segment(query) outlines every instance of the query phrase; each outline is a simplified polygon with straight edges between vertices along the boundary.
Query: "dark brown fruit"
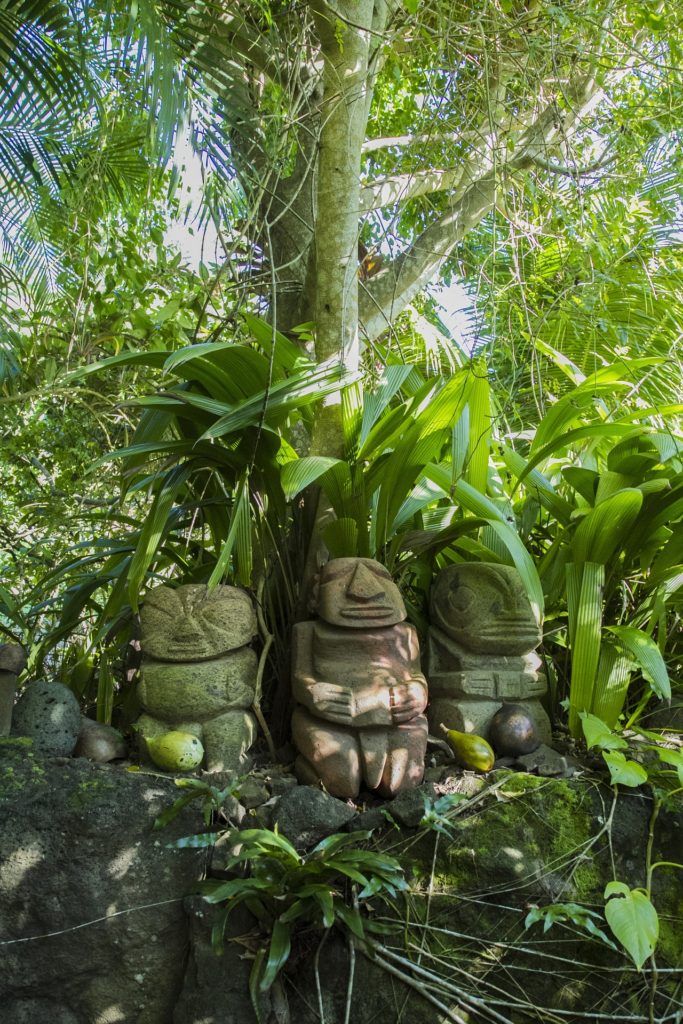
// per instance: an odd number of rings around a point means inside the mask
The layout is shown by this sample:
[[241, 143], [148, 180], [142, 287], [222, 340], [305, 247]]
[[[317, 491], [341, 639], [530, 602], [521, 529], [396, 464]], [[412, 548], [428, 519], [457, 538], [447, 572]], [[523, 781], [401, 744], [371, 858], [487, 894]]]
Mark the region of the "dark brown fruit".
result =
[[536, 724], [532, 716], [522, 707], [512, 704], [504, 704], [494, 716], [490, 724], [489, 737], [491, 744], [499, 756], [517, 756], [530, 753], [539, 747], [540, 741]]

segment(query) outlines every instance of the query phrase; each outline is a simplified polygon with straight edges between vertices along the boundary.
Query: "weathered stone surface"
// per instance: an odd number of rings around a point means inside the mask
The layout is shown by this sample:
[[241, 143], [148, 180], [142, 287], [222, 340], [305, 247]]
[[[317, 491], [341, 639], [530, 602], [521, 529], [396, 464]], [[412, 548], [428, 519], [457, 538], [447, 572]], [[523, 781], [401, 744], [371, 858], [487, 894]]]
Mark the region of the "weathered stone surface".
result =
[[403, 792], [385, 806], [388, 814], [398, 823], [404, 826], [414, 828], [419, 826], [425, 814], [427, 801], [433, 800], [436, 796], [436, 789], [432, 783], [423, 784], [417, 789]]
[[97, 722], [85, 716], [81, 716], [81, 726], [76, 746], [74, 752], [74, 756], [81, 757], [100, 763], [106, 763], [113, 760], [125, 758], [128, 753], [128, 747], [121, 733], [113, 727], [106, 724]]
[[[253, 961], [246, 957], [244, 944], [232, 940], [253, 935], [253, 951], [269, 942], [267, 934], [259, 934], [254, 920], [243, 908], [237, 908], [229, 917], [225, 932], [225, 951], [217, 956], [211, 945], [211, 929], [221, 908], [211, 906], [199, 898], [191, 897], [184, 901], [191, 928], [190, 954], [182, 991], [173, 1011], [172, 1024], [257, 1024], [249, 993], [249, 976]], [[263, 1022], [269, 1020], [270, 996], [261, 996], [261, 1013]]]
[[308, 786], [298, 786], [285, 793], [279, 800], [275, 816], [275, 823], [280, 831], [300, 850], [313, 845], [326, 836], [339, 831], [355, 816], [355, 809], [347, 804], [318, 789]]
[[292, 656], [293, 695], [298, 704], [292, 719], [292, 736], [299, 753], [295, 768], [302, 783], [322, 782], [329, 792], [344, 799], [357, 797], [362, 784], [384, 796], [393, 796], [403, 789], [417, 786], [422, 779], [427, 740], [427, 721], [423, 713], [427, 702], [426, 680], [421, 672], [418, 639], [413, 627], [401, 621], [407, 616], [401, 596], [386, 569], [373, 559], [341, 558], [330, 561], [321, 569], [317, 597], [318, 621], [298, 623], [294, 630]]
[[26, 664], [26, 653], [21, 645], [13, 643], [8, 643], [4, 644], [0, 644], [0, 672], [8, 672], [18, 676], [22, 672]]
[[240, 802], [247, 810], [255, 808], [267, 802], [270, 797], [270, 793], [265, 781], [252, 777], [248, 777], [241, 785], [239, 791], [239, 796]]
[[17, 681], [17, 675], [12, 672], [0, 670], [0, 737], [10, 735]]
[[237, 587], [219, 586], [210, 591], [203, 585], [185, 585], [174, 589], [163, 585], [147, 593], [140, 616], [144, 651], [149, 657], [168, 662], [190, 662], [221, 657], [250, 643], [257, 631], [255, 611], [248, 595]]
[[513, 566], [483, 563], [461, 563], [444, 568], [437, 576], [430, 595], [430, 622], [427, 667], [431, 699], [429, 714], [430, 730], [436, 733], [442, 722], [449, 729], [481, 735], [488, 740], [491, 720], [506, 700], [518, 704], [534, 719], [540, 742], [551, 743], [551, 725], [539, 699], [548, 689], [539, 658], [534, 649], [541, 640], [541, 631], [518, 573]]
[[187, 928], [181, 902], [201, 874], [206, 857], [202, 851], [168, 849], [167, 844], [176, 837], [205, 829], [199, 812], [188, 808], [162, 832], [151, 831], [155, 817], [179, 795], [172, 781], [75, 758], [62, 766], [33, 754], [28, 740], [0, 740], [0, 948], [3, 956], [0, 977], [0, 1021], [15, 1024], [168, 1024], [181, 983], [187, 943]]
[[156, 661], [146, 658], [141, 667], [138, 697], [150, 714], [166, 721], [204, 719], [233, 708], [246, 708], [253, 704], [257, 666], [257, 655], [249, 648], [243, 648], [213, 660], [177, 663]]
[[78, 703], [72, 691], [58, 682], [37, 681], [29, 684], [21, 695], [14, 708], [12, 720], [12, 735], [32, 738], [35, 752], [47, 755], [66, 756], [73, 752], [80, 729], [80, 711]]
[[575, 773], [579, 766], [575, 760], [559, 753], [546, 745], [542, 744], [534, 751], [528, 754], [518, 756], [513, 763], [515, 767], [520, 768], [528, 772], [536, 772], [539, 776], [550, 777], [556, 776], [570, 779]]
[[[614, 794], [606, 787], [575, 780], [550, 780], [519, 774], [493, 779], [496, 786], [488, 799], [479, 799], [473, 811], [454, 820], [454, 839], [429, 832], [402, 844], [394, 829], [385, 834], [386, 845], [400, 861], [413, 885], [412, 895], [380, 913], [384, 923], [395, 921], [395, 933], [378, 939], [387, 948], [441, 977], [452, 992], [436, 991], [437, 998], [464, 1020], [487, 1021], [490, 1015], [473, 998], [515, 1024], [558, 1019], [574, 1024], [590, 1017], [593, 1024], [609, 1024], [623, 1016], [648, 1020], [649, 983], [624, 956], [579, 929], [556, 926], [544, 935], [542, 922], [525, 931], [524, 922], [530, 907], [575, 901], [599, 912], [605, 884], [615, 876], [634, 886], [645, 883], [645, 853], [652, 805], [645, 793], [621, 792], [611, 830], [604, 830]], [[390, 974], [357, 951], [350, 1014], [346, 1017], [350, 966], [347, 942], [333, 931], [318, 962], [325, 1024], [342, 1024], [348, 1018], [355, 1024], [439, 1024], [446, 1015]], [[659, 974], [655, 997], [655, 1019], [680, 1009], [680, 971], [683, 954], [683, 880], [675, 869], [659, 869], [653, 873], [653, 901], [659, 909], [662, 932], [657, 962], [680, 970]], [[299, 1024], [317, 1024], [319, 1018], [312, 954], [286, 974], [291, 1019]], [[680, 860], [681, 816], [660, 812], [655, 831], [654, 860]]]
[[247, 752], [255, 737], [257, 724], [249, 709], [254, 701], [257, 666], [257, 654], [247, 646], [256, 631], [256, 619], [252, 602], [246, 593], [234, 587], [217, 587], [210, 594], [204, 586], [188, 585], [173, 589], [163, 586], [152, 591], [147, 596], [141, 616], [143, 658], [137, 695], [144, 710], [136, 725], [142, 757], [148, 757], [146, 738], [157, 739], [167, 731], [189, 732], [200, 739], [205, 749], [208, 772], [243, 771], [250, 765]]

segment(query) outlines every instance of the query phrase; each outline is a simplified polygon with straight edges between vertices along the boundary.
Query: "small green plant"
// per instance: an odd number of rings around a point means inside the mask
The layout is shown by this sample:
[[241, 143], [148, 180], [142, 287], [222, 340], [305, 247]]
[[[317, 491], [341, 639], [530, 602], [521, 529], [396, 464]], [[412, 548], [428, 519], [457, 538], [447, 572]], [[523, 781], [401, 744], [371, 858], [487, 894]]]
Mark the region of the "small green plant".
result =
[[[175, 785], [187, 791], [171, 805], [159, 814], [155, 820], [154, 829], [161, 829], [168, 825], [184, 808], [195, 801], [199, 801], [201, 805], [201, 811], [204, 821], [207, 826], [218, 817], [224, 814], [224, 806], [229, 797], [239, 796], [239, 790], [244, 778], [237, 777], [223, 789], [219, 789], [200, 779], [192, 778], [175, 778]], [[208, 840], [200, 845], [210, 845], [222, 832], [204, 833]], [[190, 845], [187, 841], [182, 840], [183, 845]], [[200, 838], [195, 835], [192, 839]]]
[[571, 924], [587, 932], [600, 940], [613, 949], [617, 948], [603, 930], [598, 926], [597, 921], [602, 922], [602, 916], [598, 913], [576, 903], [558, 903], [540, 907], [533, 907], [527, 915], [524, 924], [526, 930], [538, 922], [543, 922], [543, 933], [548, 932], [555, 924]]
[[[656, 786], [664, 799], [679, 794], [683, 785], [683, 750], [672, 745], [670, 739], [665, 742], [659, 733], [639, 728], [636, 732], [629, 730], [614, 730], [596, 716], [583, 711], [580, 718], [587, 747], [599, 749], [609, 770], [612, 784], [636, 787], [648, 782]], [[633, 756], [628, 759], [624, 751]]]
[[452, 808], [468, 801], [468, 797], [464, 794], [458, 793], [451, 793], [440, 796], [433, 800], [425, 798], [425, 812], [419, 826], [444, 835], [449, 839], [453, 839], [453, 824], [448, 817], [448, 813]]
[[[226, 866], [228, 870], [248, 869], [248, 875], [224, 881], [210, 880], [203, 883], [202, 890], [207, 903], [224, 905], [213, 928], [212, 942], [217, 952], [222, 951], [226, 924], [233, 910], [242, 904], [255, 916], [261, 927], [270, 934], [269, 946], [256, 954], [250, 978], [250, 991], [255, 1011], [259, 1016], [259, 995], [270, 989], [289, 958], [295, 934], [306, 926], [328, 930], [337, 925], [361, 943], [368, 932], [383, 932], [383, 927], [361, 915], [360, 904], [373, 896], [393, 896], [408, 887], [399, 862], [388, 855], [365, 849], [360, 845], [370, 838], [371, 832], [332, 835], [321, 841], [308, 853], [301, 855], [283, 835], [265, 829], [228, 832], [233, 844]], [[207, 846], [211, 841], [208, 834], [179, 840], [172, 844], [179, 847]], [[353, 885], [353, 899], [349, 902], [347, 888]]]

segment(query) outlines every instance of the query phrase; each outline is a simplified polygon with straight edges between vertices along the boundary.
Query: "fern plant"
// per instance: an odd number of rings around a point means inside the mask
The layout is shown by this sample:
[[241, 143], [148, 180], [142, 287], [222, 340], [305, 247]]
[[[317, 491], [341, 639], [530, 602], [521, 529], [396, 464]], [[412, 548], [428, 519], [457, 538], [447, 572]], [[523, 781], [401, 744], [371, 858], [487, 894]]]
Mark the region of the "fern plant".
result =
[[[362, 944], [368, 933], [382, 931], [382, 927], [360, 913], [363, 903], [374, 897], [393, 897], [408, 888], [401, 866], [394, 857], [363, 848], [371, 832], [330, 835], [303, 855], [281, 834], [265, 829], [249, 829], [227, 833], [233, 848], [226, 862], [226, 870], [247, 869], [247, 875], [226, 881], [210, 880], [202, 884], [204, 900], [221, 908], [213, 927], [212, 940], [215, 951], [222, 952], [227, 919], [237, 907], [244, 905], [258, 921], [259, 927], [269, 938], [266, 945], [255, 956], [250, 978], [250, 991], [255, 1011], [260, 1020], [259, 995], [269, 990], [288, 961], [296, 935], [303, 928], [330, 929], [336, 926]], [[173, 845], [181, 847], [200, 847], [213, 844], [219, 832], [177, 840]], [[349, 887], [353, 887], [353, 900], [349, 899]]]

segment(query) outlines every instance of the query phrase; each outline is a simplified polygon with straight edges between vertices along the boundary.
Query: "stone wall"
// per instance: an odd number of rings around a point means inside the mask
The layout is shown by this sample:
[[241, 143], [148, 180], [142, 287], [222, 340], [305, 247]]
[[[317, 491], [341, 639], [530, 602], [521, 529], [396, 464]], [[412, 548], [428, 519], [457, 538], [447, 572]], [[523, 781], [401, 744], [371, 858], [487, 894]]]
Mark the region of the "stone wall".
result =
[[[623, 954], [571, 925], [555, 925], [545, 936], [540, 923], [525, 931], [524, 921], [530, 907], [573, 902], [601, 911], [603, 886], [615, 876], [633, 886], [644, 884], [651, 802], [644, 791], [613, 791], [588, 778], [562, 780], [493, 772], [481, 781], [469, 775], [471, 804], [453, 820], [451, 837], [430, 829], [386, 826], [379, 843], [402, 863], [412, 892], [392, 906], [372, 900], [373, 917], [384, 920], [390, 931], [377, 939], [387, 951], [375, 963], [356, 950], [350, 998], [348, 985], [352, 962], [347, 941], [333, 930], [317, 958], [325, 1024], [442, 1024], [445, 1010], [426, 1000], [418, 973], [408, 970], [412, 988], [387, 967], [406, 973], [396, 957], [407, 957], [446, 981], [436, 1000], [470, 1024], [552, 1020], [606, 1022], [622, 1017], [647, 1022], [652, 991], [654, 1018], [673, 1022], [680, 1009], [683, 974], [683, 872], [663, 867], [654, 872], [653, 898], [662, 922], [656, 986], [647, 964], [639, 975]], [[205, 853], [167, 848], [170, 839], [205, 829], [199, 815], [189, 809], [163, 832], [152, 831], [155, 816], [179, 795], [171, 778], [78, 760], [34, 757], [26, 741], [9, 740], [0, 749], [0, 1024], [256, 1024], [247, 989], [251, 953], [268, 937], [245, 912], [230, 918], [225, 954], [218, 959], [210, 948], [210, 931], [216, 910], [190, 893], [207, 865]], [[317, 1024], [321, 1017], [314, 966], [321, 933], [309, 927], [296, 940], [282, 981], [291, 1022]], [[662, 810], [656, 823], [653, 860], [680, 860], [682, 817]], [[273, 797], [275, 786], [253, 781], [247, 805], [266, 799], [278, 821], [277, 800], [291, 802], [289, 779]], [[262, 1024], [287, 1024], [282, 994], [271, 1015], [264, 1002]], [[259, 807], [245, 812], [244, 824], [258, 824]], [[421, 812], [413, 816], [401, 805], [401, 821], [417, 821]], [[445, 778], [441, 789], [458, 788], [461, 780]]]
[[30, 741], [4, 740], [0, 744], [0, 1022], [12, 1024], [168, 1024], [180, 988], [188, 947], [188, 929], [182, 901], [200, 876], [206, 856], [203, 852], [167, 849], [166, 844], [175, 837], [197, 831], [201, 826], [200, 815], [188, 810], [162, 833], [151, 830], [156, 815], [179, 795], [172, 779], [76, 759], [33, 756]]

